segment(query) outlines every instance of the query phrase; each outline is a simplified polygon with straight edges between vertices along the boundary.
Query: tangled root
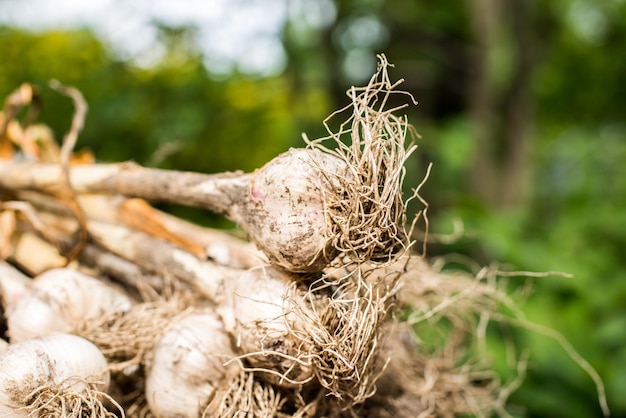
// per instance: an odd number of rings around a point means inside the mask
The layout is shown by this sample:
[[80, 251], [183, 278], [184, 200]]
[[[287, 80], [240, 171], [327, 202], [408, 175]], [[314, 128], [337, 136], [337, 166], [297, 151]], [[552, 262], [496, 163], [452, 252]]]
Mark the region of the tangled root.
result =
[[[409, 93], [395, 90], [402, 80], [392, 84], [386, 68], [390, 66], [384, 55], [380, 55], [378, 68], [366, 87], [350, 89], [347, 93], [352, 100], [351, 104], [331, 115], [323, 122], [330, 136], [311, 141], [305, 137], [308, 147], [337, 156], [346, 163], [348, 175], [339, 175], [325, 172], [336, 191], [327, 196], [327, 215], [332, 226], [331, 235], [334, 249], [342, 256], [347, 256], [353, 263], [363, 263], [367, 261], [387, 261], [401, 250], [409, 247], [408, 235], [404, 229], [406, 222], [405, 203], [402, 197], [402, 186], [405, 174], [404, 163], [416, 147], [412, 145], [407, 147], [405, 142], [408, 131], [413, 132], [405, 117], [398, 117], [393, 113], [407, 106], [406, 104], [385, 110], [392, 94], [405, 94], [416, 103]], [[335, 132], [329, 125], [332, 118], [351, 109], [352, 113]], [[328, 148], [323, 144], [328, 140], [333, 140], [335, 147]], [[347, 145], [342, 138], [350, 135], [350, 140]]]
[[498, 408], [499, 382], [486, 365], [466, 359], [467, 354], [463, 346], [456, 341], [439, 350], [426, 353], [421, 351], [410, 328], [402, 325], [391, 335], [387, 348], [390, 362], [379, 380], [379, 389], [373, 397], [350, 411], [350, 416], [391, 418], [392, 417], [406, 418], [471, 416], [488, 417]]
[[376, 382], [386, 365], [386, 360], [377, 355], [387, 335], [385, 323], [389, 318], [397, 290], [396, 283], [400, 273], [379, 276], [377, 269], [360, 266], [353, 266], [354, 268], [335, 271], [320, 282], [334, 290], [325, 309], [319, 313], [320, 326], [318, 332], [311, 335], [313, 341], [310, 345], [315, 350], [312, 354], [314, 369], [318, 382], [327, 390], [329, 395], [343, 408], [349, 408], [364, 401], [376, 392]]
[[229, 418], [235, 417], [240, 418], [260, 418], [286, 416], [280, 412], [285, 403], [285, 399], [270, 385], [258, 381], [253, 373], [243, 371], [232, 380], [225, 382], [225, 388], [218, 388], [214, 397], [203, 413], [202, 417]]
[[31, 416], [77, 418], [89, 417], [100, 418], [117, 418], [118, 414], [110, 411], [104, 404], [110, 405], [124, 416], [123, 408], [106, 393], [100, 390], [101, 382], [75, 378], [70, 378], [63, 382], [39, 386], [36, 390], [26, 394], [19, 395], [22, 399], [18, 400], [20, 404], [27, 406], [21, 408]]
[[84, 322], [78, 326], [75, 332], [93, 343], [99, 348], [109, 363], [112, 372], [118, 372], [130, 366], [136, 366], [143, 362], [146, 356], [151, 350], [163, 331], [173, 318], [185, 309], [191, 303], [188, 297], [178, 295], [168, 299], [163, 298], [134, 305], [127, 311], [112, 311], [94, 320]]
[[314, 347], [319, 347], [313, 359], [317, 378], [328, 394], [315, 402], [316, 414], [331, 417], [452, 417], [466, 414], [482, 417], [490, 416], [495, 412], [503, 414], [507, 391], [484, 357], [476, 353], [476, 341], [483, 333], [481, 319], [495, 312], [507, 295], [491, 282], [464, 272], [443, 271], [417, 256], [406, 256], [385, 264], [365, 264], [329, 273], [329, 277], [337, 277], [332, 286], [336, 290], [327, 309], [322, 316], [327, 333], [315, 336]]
[[[484, 346], [485, 330], [488, 319], [497, 312], [501, 305], [511, 303], [509, 296], [492, 281], [484, 268], [476, 275], [462, 271], [442, 270], [443, 265], [431, 264], [419, 257], [412, 257], [407, 260], [398, 293], [398, 315], [403, 316], [380, 355], [389, 357], [389, 364], [380, 380], [382, 390], [377, 393], [365, 407], [370, 409], [369, 416], [426, 417], [434, 416], [449, 417], [468, 415], [480, 417], [490, 417], [495, 413], [502, 416], [508, 416], [503, 407], [511, 388], [503, 384], [482, 351], [476, 349]], [[524, 360], [518, 360], [518, 378], [524, 374]]]

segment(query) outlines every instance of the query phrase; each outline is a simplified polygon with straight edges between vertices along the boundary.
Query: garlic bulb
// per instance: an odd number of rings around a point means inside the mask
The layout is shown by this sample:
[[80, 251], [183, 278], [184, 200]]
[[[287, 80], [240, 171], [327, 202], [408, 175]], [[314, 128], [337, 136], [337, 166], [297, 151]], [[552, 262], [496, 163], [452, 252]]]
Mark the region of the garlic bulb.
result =
[[335, 193], [336, 178], [347, 176], [347, 164], [338, 157], [313, 149], [292, 149], [273, 159], [264, 166], [253, 173], [248, 188], [247, 196], [236, 202], [228, 215], [247, 232], [250, 237], [267, 256], [272, 263], [292, 272], [312, 272], [321, 271], [336, 255], [333, 245], [329, 209], [326, 203], [328, 194]]
[[13, 291], [14, 298], [7, 298], [7, 294], [3, 293], [5, 300], [5, 314], [7, 318], [8, 333], [11, 343], [49, 334], [53, 332], [71, 332], [77, 324], [83, 321], [96, 318], [106, 312], [114, 310], [124, 311], [131, 307], [132, 301], [121, 289], [105, 283], [97, 279], [70, 268], [59, 268], [50, 270], [39, 275], [26, 284], [21, 293]]
[[[238, 279], [225, 282], [226, 290], [226, 300], [219, 306], [218, 311], [223, 319], [226, 330], [233, 335], [239, 352], [253, 367], [265, 370], [264, 377], [269, 378], [274, 383], [284, 386], [295, 386], [311, 381], [313, 374], [310, 355], [310, 335], [316, 331], [316, 316], [311, 306], [311, 300], [307, 298], [306, 292], [299, 288], [291, 275], [272, 267], [250, 269], [243, 273]], [[316, 297], [309, 293], [308, 298]]]
[[0, 352], [0, 416], [21, 417], [39, 416], [39, 410], [45, 410], [49, 416], [99, 416], [93, 411], [103, 411], [102, 404], [97, 405], [98, 393], [107, 391], [110, 379], [107, 362], [97, 347], [83, 338], [71, 334], [55, 333], [47, 336], [11, 344]]
[[146, 398], [151, 411], [158, 417], [184, 417], [195, 418], [201, 416], [214, 394], [216, 389], [228, 377], [236, 376], [240, 370], [239, 364], [235, 362], [225, 365], [227, 361], [236, 357], [231, 347], [231, 342], [216, 314], [210, 309], [195, 308], [181, 314], [171, 322], [164, 334], [156, 344], [148, 368], [146, 380]]

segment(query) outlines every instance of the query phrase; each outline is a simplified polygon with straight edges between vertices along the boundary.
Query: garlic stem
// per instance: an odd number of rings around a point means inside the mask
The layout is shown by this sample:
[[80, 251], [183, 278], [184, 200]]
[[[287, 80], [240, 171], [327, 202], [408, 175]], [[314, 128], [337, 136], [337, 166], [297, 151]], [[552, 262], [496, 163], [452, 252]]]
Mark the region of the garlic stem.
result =
[[[101, 164], [79, 165], [70, 168], [70, 180], [73, 190], [78, 193], [96, 193], [119, 194], [134, 197], [139, 197], [149, 200], [175, 203], [193, 206], [205, 207], [219, 214], [227, 213], [230, 207], [246, 187], [249, 175], [238, 173], [206, 174], [191, 172], [147, 168], [131, 163], [118, 163], [116, 164]], [[51, 194], [59, 194], [62, 175], [62, 167], [56, 164], [0, 160], [0, 186], [12, 190], [35, 190]]]

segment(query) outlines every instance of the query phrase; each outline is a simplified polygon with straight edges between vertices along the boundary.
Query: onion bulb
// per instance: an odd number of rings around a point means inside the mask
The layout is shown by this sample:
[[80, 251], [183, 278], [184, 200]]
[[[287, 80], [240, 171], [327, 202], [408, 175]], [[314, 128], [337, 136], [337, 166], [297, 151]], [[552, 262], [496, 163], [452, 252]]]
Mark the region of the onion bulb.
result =
[[240, 371], [239, 362], [224, 364], [237, 356], [231, 348], [231, 342], [216, 314], [211, 309], [195, 308], [181, 314], [171, 322], [164, 334], [156, 344], [147, 369], [146, 384], [146, 398], [151, 411], [158, 417], [186, 417], [195, 418], [201, 416], [214, 395], [216, 390], [227, 378], [236, 376]]
[[109, 385], [110, 379], [106, 360], [96, 346], [82, 338], [71, 334], [55, 333], [47, 336], [11, 344], [0, 352], [0, 416], [21, 417], [46, 416], [81, 417], [115, 417], [112, 413], [106, 411], [102, 404], [102, 399]]
[[56, 332], [71, 332], [75, 326], [84, 321], [97, 318], [106, 312], [114, 310], [124, 311], [130, 308], [132, 301], [122, 290], [71, 268], [57, 268], [45, 272], [26, 282], [11, 281], [7, 275], [0, 276], [0, 285], [3, 289], [3, 295], [9, 336], [11, 343]]

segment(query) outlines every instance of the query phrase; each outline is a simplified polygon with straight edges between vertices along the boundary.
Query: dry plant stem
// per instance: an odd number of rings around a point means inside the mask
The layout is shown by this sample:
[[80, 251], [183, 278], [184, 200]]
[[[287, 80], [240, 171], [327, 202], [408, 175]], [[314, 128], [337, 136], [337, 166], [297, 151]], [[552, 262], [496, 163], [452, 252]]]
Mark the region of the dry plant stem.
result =
[[156, 273], [166, 273], [171, 277], [188, 284], [216, 303], [220, 303], [223, 296], [223, 281], [236, 277], [240, 274], [240, 270], [220, 265], [210, 261], [199, 259], [195, 256], [171, 244], [146, 234], [117, 225], [94, 221], [89, 221], [88, 226], [92, 238], [105, 249], [124, 258], [148, 271]]
[[[28, 229], [20, 230], [18, 224], [18, 229], [14, 234], [14, 240], [10, 252], [6, 254], [6, 258], [23, 270], [30, 276], [34, 276], [52, 268], [64, 267], [67, 263], [67, 259], [59, 254], [58, 248]], [[37, 257], [32, 256], [37, 253]]]
[[[238, 268], [248, 268], [266, 263], [266, 257], [249, 242], [238, 238], [224, 231], [201, 226], [176, 217], [154, 208], [142, 199], [127, 199], [120, 196], [115, 196], [99, 194], [83, 194], [78, 197], [78, 202], [89, 219], [123, 225], [168, 241], [173, 243], [201, 258], [208, 257], [220, 264]], [[28, 202], [40, 212], [45, 212], [64, 217], [71, 217], [72, 213], [55, 198], [38, 192], [17, 190], [14, 196], [21, 201]]]
[[12, 211], [3, 211], [2, 208], [3, 204], [0, 202], [0, 259], [6, 259], [12, 251], [13, 243], [12, 243], [17, 221], [16, 217], [16, 213]]
[[[0, 203], [0, 210], [4, 210], [8, 213], [12, 212], [14, 216], [12, 218], [12, 224], [9, 231], [1, 231], [9, 234], [4, 238], [10, 242], [19, 226], [24, 223], [28, 224], [28, 231], [34, 231], [41, 237], [55, 246], [56, 250], [59, 254], [59, 258], [63, 259], [63, 265], [67, 264], [67, 259], [60, 254], [64, 248], [64, 243], [70, 241], [52, 231], [42, 222], [34, 208], [29, 202], [23, 201], [6, 201]], [[4, 252], [6, 253], [17, 252], [9, 247], [13, 246], [8, 243], [5, 245]], [[23, 227], [21, 230], [25, 230]]]
[[[184, 283], [188, 283], [196, 288], [208, 278], [208, 283], [212, 283], [207, 274], [207, 265], [202, 265], [202, 261], [193, 255], [167, 242], [143, 233], [126, 228], [121, 225], [95, 221], [88, 221], [93, 238], [102, 245], [88, 244], [80, 256], [81, 262], [111, 276], [118, 281], [140, 291], [151, 288], [157, 291], [163, 290], [164, 284], [163, 275], [166, 274]], [[21, 246], [22, 238], [14, 248], [14, 256], [30, 270], [41, 271], [41, 266], [31, 264], [36, 258], [25, 256], [29, 249], [38, 248], [38, 254], [50, 253], [55, 256], [47, 263], [47, 267], [57, 267], [64, 262], [56, 260], [61, 258], [55, 247], [71, 247], [71, 237], [78, 226], [73, 219], [65, 217], [68, 211], [63, 211], [54, 205], [55, 200], [37, 194], [37, 205], [64, 214], [60, 216], [47, 212], [37, 212], [37, 219], [50, 235], [64, 239], [58, 239], [55, 246], [43, 240], [31, 232], [28, 223], [18, 223], [18, 236], [31, 237]], [[220, 267], [207, 260], [209, 271], [215, 276]], [[225, 271], [238, 271], [224, 266]], [[207, 290], [215, 296], [215, 291]], [[32, 243], [38, 243], [36, 248]]]
[[[203, 207], [219, 214], [223, 214], [239, 225], [274, 263], [278, 263], [287, 270], [301, 272], [318, 271], [333, 258], [327, 233], [328, 225], [323, 200], [329, 182], [321, 172], [334, 172], [341, 177], [344, 172], [336, 173], [343, 161], [318, 151], [304, 150], [291, 150], [280, 155], [253, 174], [226, 173], [209, 175], [196, 173], [149, 169], [130, 164], [77, 166], [73, 168], [70, 176], [72, 185], [77, 193], [109, 193]], [[50, 194], [59, 193], [56, 181], [59, 177], [58, 167], [51, 165], [34, 165], [0, 161], [0, 186], [13, 190], [36, 190]]]
[[151, 213], [154, 218], [170, 232], [186, 239], [194, 242], [203, 248], [205, 255], [219, 264], [237, 268], [251, 268], [267, 263], [266, 257], [251, 243], [236, 237], [224, 231], [200, 226], [176, 217], [164, 212], [151, 208]]
[[84, 264], [97, 270], [102, 274], [110, 277], [116, 281], [124, 285], [136, 290], [140, 293], [153, 289], [155, 294], [161, 294], [164, 290], [165, 285], [162, 277], [148, 272], [137, 265], [125, 259], [103, 249], [96, 245], [88, 244], [81, 253], [79, 257], [79, 261]]
[[75, 259], [80, 253], [88, 241], [88, 234], [86, 228], [86, 219], [85, 214], [81, 207], [76, 200], [76, 193], [73, 189], [70, 181], [69, 170], [70, 158], [80, 132], [84, 125], [84, 121], [87, 111], [87, 104], [81, 92], [75, 88], [61, 85], [57, 80], [51, 80], [50, 86], [59, 92], [71, 98], [75, 107], [75, 111], [73, 116], [70, 130], [64, 138], [60, 153], [60, 165], [62, 169], [62, 197], [76, 218], [80, 227], [78, 230], [78, 240], [74, 246], [67, 252], [68, 263]]
[[21, 108], [31, 103], [33, 96], [33, 89], [30, 84], [24, 83], [7, 97], [4, 105], [2, 118], [0, 121], [0, 143], [4, 139], [9, 123], [11, 122]]
[[[72, 188], [76, 193], [95, 193], [120, 194], [131, 197], [139, 197], [151, 201], [159, 201], [206, 208], [219, 214], [226, 214], [246, 190], [250, 175], [238, 173], [208, 174], [147, 168], [131, 163], [118, 163], [116, 164], [95, 164], [70, 167], [69, 177]], [[59, 184], [62, 180], [62, 168], [55, 164], [35, 163], [1, 160], [0, 165], [0, 186], [12, 190], [35, 190], [54, 195], [58, 195], [62, 191]]]

